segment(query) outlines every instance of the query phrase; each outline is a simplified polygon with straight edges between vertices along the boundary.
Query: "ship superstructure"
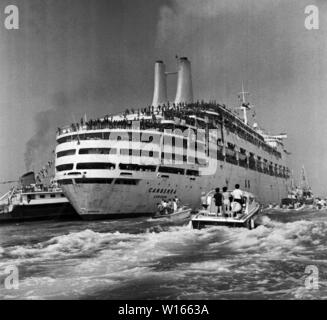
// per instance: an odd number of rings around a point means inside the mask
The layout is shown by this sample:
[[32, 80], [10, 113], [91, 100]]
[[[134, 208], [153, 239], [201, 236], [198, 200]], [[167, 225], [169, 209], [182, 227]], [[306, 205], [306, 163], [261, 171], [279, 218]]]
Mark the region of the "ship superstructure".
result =
[[[168, 74], [162, 61], [157, 61], [155, 67], [155, 86], [152, 106], [137, 110], [128, 110], [118, 115], [108, 115], [100, 119], [94, 120], [81, 119], [81, 122], [59, 129], [57, 134], [56, 161], [56, 179], [78, 213], [85, 218], [96, 218], [150, 214], [156, 211], [157, 205], [162, 199], [168, 200], [176, 196], [194, 209], [198, 208], [201, 192], [224, 186], [231, 188], [238, 182], [242, 189], [256, 194], [262, 203], [277, 203], [287, 194], [290, 172], [287, 166], [287, 155], [283, 143], [284, 135], [268, 135], [256, 127], [251, 127], [245, 119], [240, 118], [225, 106], [215, 102], [193, 101], [193, 97], [190, 61], [185, 57], [179, 59], [178, 77], [176, 97], [174, 103], [168, 102], [166, 80]], [[244, 99], [243, 94], [241, 106], [245, 116], [249, 106]]]

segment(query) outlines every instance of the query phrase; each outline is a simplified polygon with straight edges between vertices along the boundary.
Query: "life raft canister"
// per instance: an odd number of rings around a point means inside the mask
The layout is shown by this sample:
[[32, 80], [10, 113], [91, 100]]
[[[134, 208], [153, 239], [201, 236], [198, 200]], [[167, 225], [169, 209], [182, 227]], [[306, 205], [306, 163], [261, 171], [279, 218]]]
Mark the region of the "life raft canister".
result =
[[235, 202], [235, 201], [231, 203], [231, 206], [232, 212], [237, 212], [241, 211], [242, 207], [240, 203], [239, 202]]

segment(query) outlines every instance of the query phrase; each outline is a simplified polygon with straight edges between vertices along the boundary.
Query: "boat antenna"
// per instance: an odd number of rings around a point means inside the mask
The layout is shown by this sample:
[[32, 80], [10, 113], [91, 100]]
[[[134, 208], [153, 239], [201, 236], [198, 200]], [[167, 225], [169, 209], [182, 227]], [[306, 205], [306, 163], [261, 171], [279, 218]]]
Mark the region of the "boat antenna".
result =
[[243, 91], [239, 92], [238, 97], [241, 103], [241, 104], [239, 108], [243, 111], [243, 116], [244, 122], [246, 125], [248, 124], [247, 111], [251, 109], [250, 103], [246, 101], [248, 100], [246, 98], [249, 94], [249, 92], [246, 92], [244, 89], [244, 84], [242, 80], [242, 90]]

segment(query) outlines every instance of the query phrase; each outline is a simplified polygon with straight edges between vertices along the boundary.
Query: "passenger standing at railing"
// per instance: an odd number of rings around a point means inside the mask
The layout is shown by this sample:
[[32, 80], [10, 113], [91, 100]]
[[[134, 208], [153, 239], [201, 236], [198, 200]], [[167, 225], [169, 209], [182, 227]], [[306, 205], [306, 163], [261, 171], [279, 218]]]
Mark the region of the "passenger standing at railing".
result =
[[220, 215], [222, 211], [222, 206], [223, 202], [222, 204], [223, 197], [221, 193], [220, 194], [220, 189], [218, 188], [215, 189], [216, 192], [214, 196], [215, 202], [215, 204], [217, 208], [217, 215]]
[[205, 208], [205, 211], [208, 207], [207, 199], [206, 194], [205, 192], [202, 192], [201, 200], [201, 204], [204, 210]]
[[176, 199], [173, 199], [173, 212], [177, 212], [178, 206]]
[[233, 201], [240, 203], [242, 206], [242, 202], [243, 192], [244, 191], [240, 190], [240, 185], [238, 184], [236, 184], [234, 189], [231, 194], [233, 198]]
[[241, 209], [238, 211], [233, 213], [239, 214], [242, 210], [243, 198], [243, 192], [240, 188], [239, 184], [236, 184], [234, 189], [231, 194], [233, 198], [233, 201], [239, 203]]
[[230, 212], [230, 191], [229, 193], [227, 187], [223, 187], [223, 213], [225, 217], [225, 215], [229, 216]]

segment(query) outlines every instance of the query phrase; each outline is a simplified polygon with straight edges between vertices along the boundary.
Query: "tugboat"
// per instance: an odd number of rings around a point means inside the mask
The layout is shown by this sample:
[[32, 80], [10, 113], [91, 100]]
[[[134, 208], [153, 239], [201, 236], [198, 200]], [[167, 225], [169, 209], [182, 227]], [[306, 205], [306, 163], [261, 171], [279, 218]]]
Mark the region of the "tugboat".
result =
[[308, 181], [305, 170], [304, 165], [302, 168], [301, 182], [302, 196], [303, 203], [306, 205], [313, 205], [314, 203], [314, 196]]
[[206, 196], [208, 207], [199, 211], [192, 219], [192, 225], [193, 229], [200, 229], [211, 226], [245, 227], [251, 230], [255, 228], [255, 218], [260, 212], [261, 207], [252, 193], [247, 192], [243, 192], [243, 203], [242, 207], [239, 203], [233, 202], [231, 203], [231, 207], [226, 213], [228, 216], [217, 215], [217, 208], [213, 199], [216, 190], [211, 190]]
[[288, 194], [287, 198], [282, 198], [280, 207], [284, 209], [294, 209], [298, 211], [306, 207], [314, 205], [314, 196], [310, 186], [309, 185], [306, 175], [304, 165], [301, 172], [301, 182], [299, 186], [295, 186], [293, 178], [291, 180], [291, 185], [289, 191], [288, 189]]
[[61, 219], [73, 219], [79, 217], [70, 203], [56, 183], [53, 183], [48, 186], [41, 184], [36, 184], [35, 179], [34, 172], [30, 172], [20, 177], [20, 182], [17, 186], [13, 187], [4, 195], [0, 199], [0, 223], [9, 222], [20, 222], [36, 220]]

